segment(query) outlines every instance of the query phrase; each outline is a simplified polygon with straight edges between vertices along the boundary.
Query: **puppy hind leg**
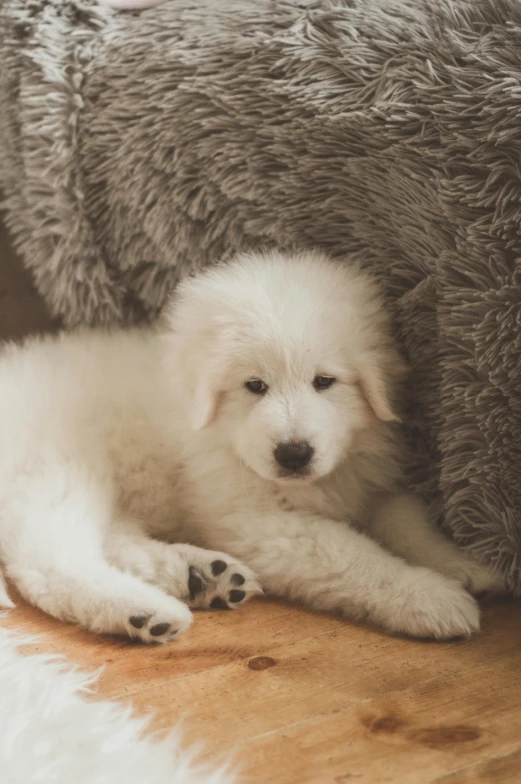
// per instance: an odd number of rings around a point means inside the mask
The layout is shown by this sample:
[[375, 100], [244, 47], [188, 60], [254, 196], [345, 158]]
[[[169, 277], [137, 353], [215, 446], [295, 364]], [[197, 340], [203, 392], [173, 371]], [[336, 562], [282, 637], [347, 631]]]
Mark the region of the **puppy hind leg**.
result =
[[8, 575], [23, 596], [31, 603], [51, 615], [62, 620], [77, 623], [96, 633], [124, 635], [146, 642], [166, 642], [175, 638], [191, 624], [191, 614], [186, 606], [174, 598], [130, 575], [123, 573], [100, 560], [81, 571], [72, 571], [60, 563], [49, 563], [45, 568], [40, 564], [36, 569], [29, 564], [11, 563], [8, 567]]
[[114, 568], [107, 562], [103, 552], [103, 536], [111, 511], [111, 494], [108, 488], [84, 471], [70, 466], [65, 470], [62, 464], [44, 475], [26, 476], [8, 492], [1, 492], [0, 551], [7, 576], [28, 601], [56, 618], [78, 623], [96, 632], [122, 634], [148, 642], [166, 642], [189, 626], [192, 617], [185, 605], [160, 590]]

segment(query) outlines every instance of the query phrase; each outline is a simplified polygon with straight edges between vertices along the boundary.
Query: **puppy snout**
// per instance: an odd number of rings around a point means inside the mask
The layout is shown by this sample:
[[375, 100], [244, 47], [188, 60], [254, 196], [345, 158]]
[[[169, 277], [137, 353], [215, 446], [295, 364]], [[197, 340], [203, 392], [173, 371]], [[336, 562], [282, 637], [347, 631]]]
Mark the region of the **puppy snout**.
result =
[[313, 447], [306, 441], [292, 441], [279, 444], [274, 451], [275, 458], [279, 465], [286, 470], [297, 471], [306, 467], [310, 462], [314, 453]]

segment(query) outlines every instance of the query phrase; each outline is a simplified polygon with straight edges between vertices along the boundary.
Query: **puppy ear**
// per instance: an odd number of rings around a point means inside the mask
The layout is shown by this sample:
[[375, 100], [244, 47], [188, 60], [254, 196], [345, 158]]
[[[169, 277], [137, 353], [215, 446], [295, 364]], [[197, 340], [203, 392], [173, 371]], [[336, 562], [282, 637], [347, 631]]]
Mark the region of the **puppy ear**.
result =
[[190, 419], [193, 430], [198, 431], [208, 426], [213, 419], [217, 411], [220, 394], [215, 380], [210, 376], [206, 376], [199, 379], [197, 384], [193, 401], [190, 412]]
[[381, 420], [387, 422], [393, 421], [400, 422], [400, 418], [395, 411], [391, 401], [393, 388], [397, 382], [403, 379], [406, 373], [406, 365], [395, 350], [386, 353], [374, 352], [365, 355], [359, 365], [358, 372], [360, 386], [363, 394], [376, 416]]
[[[206, 357], [205, 341], [199, 337], [194, 341], [190, 341], [185, 344], [178, 334], [169, 330], [159, 336], [162, 358], [165, 374], [174, 395], [183, 402], [186, 416], [193, 430], [198, 431], [210, 424], [217, 411], [220, 395], [220, 386], [222, 382], [222, 371], [218, 371]], [[205, 368], [204, 373], [197, 370], [201, 368]]]

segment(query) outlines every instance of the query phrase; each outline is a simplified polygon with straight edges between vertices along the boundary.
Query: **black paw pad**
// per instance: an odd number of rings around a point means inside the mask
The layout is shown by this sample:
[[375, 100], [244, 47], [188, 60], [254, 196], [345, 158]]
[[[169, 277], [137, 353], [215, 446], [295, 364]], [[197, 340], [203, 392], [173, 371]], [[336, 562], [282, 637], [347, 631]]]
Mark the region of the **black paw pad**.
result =
[[204, 591], [206, 587], [205, 583], [200, 575], [198, 574], [193, 566], [189, 566], [189, 573], [188, 586], [190, 598], [193, 600], [196, 596]]
[[148, 617], [144, 615], [139, 615], [141, 616], [131, 616], [129, 619], [130, 624], [137, 629], [139, 629], [143, 627], [146, 623], [148, 619]]
[[242, 601], [245, 597], [246, 594], [245, 591], [239, 590], [232, 590], [229, 594], [229, 600], [234, 603]]
[[216, 597], [211, 601], [210, 606], [213, 609], [220, 609], [225, 610], [230, 609], [225, 601], [225, 600], [220, 597]]
[[226, 562], [222, 560], [216, 560], [211, 563], [211, 568], [213, 576], [217, 576], [221, 574], [226, 570], [227, 566]]
[[232, 585], [238, 586], [243, 585], [245, 582], [245, 578], [242, 574], [236, 573], [235, 572], [232, 576], [230, 581]]
[[160, 623], [150, 628], [150, 634], [153, 636], [160, 636], [164, 634], [168, 631], [170, 627], [169, 623], [163, 622], [165, 623]]

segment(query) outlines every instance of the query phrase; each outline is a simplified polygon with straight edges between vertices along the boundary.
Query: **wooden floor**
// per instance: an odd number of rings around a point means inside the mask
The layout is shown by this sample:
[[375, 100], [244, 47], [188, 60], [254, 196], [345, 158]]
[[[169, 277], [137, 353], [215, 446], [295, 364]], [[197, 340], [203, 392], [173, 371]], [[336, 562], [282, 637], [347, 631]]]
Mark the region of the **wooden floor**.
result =
[[233, 754], [248, 782], [287, 784], [380, 784], [473, 783], [517, 784], [521, 779], [521, 606], [506, 602], [485, 608], [482, 632], [471, 641], [442, 644], [393, 639], [373, 629], [268, 600], [255, 600], [237, 612], [197, 612], [195, 624], [180, 641], [161, 646], [148, 647], [101, 637], [60, 623], [23, 604], [0, 621], [0, 626], [42, 636], [34, 650], [64, 654], [90, 671], [104, 665], [98, 696], [130, 700], [138, 713], [154, 714], [152, 729], [169, 729], [183, 717], [187, 741], [204, 739], [208, 759], [220, 759]]
[[[168, 729], [184, 717], [187, 740], [204, 739], [207, 757], [215, 760], [234, 753], [248, 784], [424, 784], [436, 782], [446, 784], [519, 784], [521, 778], [521, 603], [502, 603], [485, 608], [482, 633], [470, 641], [446, 644], [423, 643], [391, 638], [373, 629], [266, 600], [256, 600], [237, 612], [198, 613], [194, 627], [179, 642], [157, 647], [145, 647], [95, 636], [75, 627], [64, 625], [21, 603], [0, 624], [10, 629], [42, 636], [36, 650], [63, 654], [90, 670], [105, 666], [99, 685], [98, 696], [130, 700], [138, 713], [152, 713], [154, 729]], [[0, 230], [0, 338], [21, 336], [29, 331], [50, 329], [52, 324]]]

